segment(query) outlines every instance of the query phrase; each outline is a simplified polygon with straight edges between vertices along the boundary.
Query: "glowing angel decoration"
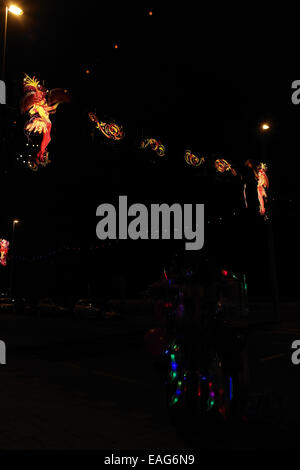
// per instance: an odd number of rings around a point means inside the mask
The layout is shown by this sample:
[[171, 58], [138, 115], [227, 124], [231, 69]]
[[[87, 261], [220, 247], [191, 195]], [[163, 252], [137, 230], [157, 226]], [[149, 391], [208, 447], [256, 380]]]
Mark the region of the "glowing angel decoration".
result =
[[47, 147], [51, 140], [51, 130], [52, 126], [50, 118], [50, 114], [54, 114], [59, 104], [72, 101], [71, 100], [67, 90], [59, 89], [53, 89], [50, 92], [43, 87], [35, 77], [31, 78], [25, 74], [23, 86], [24, 88], [24, 95], [21, 102], [21, 114], [29, 113], [30, 118], [25, 124], [24, 128], [27, 135], [31, 133], [37, 133], [43, 136], [37, 156], [29, 162], [29, 167], [34, 170], [37, 170], [39, 164], [45, 166], [49, 161]]
[[218, 172], [222, 173], [230, 171], [232, 174], [232, 175], [236, 176], [237, 174], [237, 173], [228, 162], [224, 159], [217, 159], [214, 164], [215, 167]]
[[96, 128], [102, 132], [108, 139], [117, 140], [121, 140], [125, 137], [125, 133], [122, 126], [119, 125], [115, 123], [106, 123], [98, 120], [97, 116], [93, 113], [89, 113], [89, 117], [91, 121], [96, 123]]
[[267, 171], [267, 167], [265, 163], [255, 164], [253, 160], [246, 160], [245, 165], [252, 169], [255, 177], [257, 181], [257, 192], [259, 204], [259, 213], [266, 217], [266, 213], [265, 204], [267, 200], [267, 192], [265, 191], [269, 189], [269, 181], [268, 177], [266, 173]]
[[261, 215], [265, 215], [266, 211], [265, 207], [265, 203], [267, 200], [267, 195], [266, 191], [269, 187], [269, 181], [268, 177], [266, 173], [267, 169], [267, 167], [264, 163], [260, 163], [257, 168], [257, 191], [258, 195], [259, 205], [260, 206], [259, 211]]
[[7, 258], [9, 247], [9, 243], [8, 241], [4, 239], [0, 239], [0, 263], [2, 266], [6, 266], [7, 264]]
[[201, 157], [201, 158], [192, 153], [190, 150], [186, 150], [185, 155], [185, 160], [189, 166], [198, 167], [205, 162], [205, 157]]
[[140, 148], [143, 149], [147, 148], [149, 145], [151, 149], [157, 153], [157, 155], [161, 157], [166, 155], [166, 149], [164, 145], [159, 141], [153, 138], [147, 138], [142, 141], [140, 145]]

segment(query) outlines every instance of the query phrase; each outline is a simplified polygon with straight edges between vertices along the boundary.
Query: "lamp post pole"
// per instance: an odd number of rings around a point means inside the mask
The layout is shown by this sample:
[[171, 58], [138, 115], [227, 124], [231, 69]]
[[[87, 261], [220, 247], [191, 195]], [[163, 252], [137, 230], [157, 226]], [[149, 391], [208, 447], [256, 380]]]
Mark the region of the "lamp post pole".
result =
[[5, 77], [6, 65], [6, 52], [7, 36], [8, 18], [8, 14], [9, 12], [17, 16], [21, 16], [23, 13], [22, 9], [21, 9], [15, 5], [7, 6], [6, 4], [5, 8], [5, 12], [4, 33], [3, 51], [2, 64], [2, 80], [4, 81]]
[[[278, 286], [277, 271], [275, 256], [274, 237], [272, 225], [272, 218], [266, 220], [265, 227], [267, 241], [269, 262], [270, 278], [270, 288], [271, 292], [273, 313], [275, 322], [280, 322], [280, 307]], [[267, 155], [267, 147], [266, 136], [262, 134], [262, 155], [266, 161]], [[267, 134], [270, 129], [270, 126], [267, 122], [261, 125], [261, 130], [263, 134]]]
[[12, 233], [11, 250], [12, 256], [10, 268], [9, 285], [9, 290], [10, 298], [13, 298], [13, 283], [14, 277], [15, 257], [15, 225], [19, 223], [18, 219], [13, 221]]
[[2, 68], [2, 74], [1, 76], [4, 81], [5, 77], [5, 71], [6, 55], [6, 51], [7, 33], [8, 15], [8, 8], [6, 5], [5, 10], [5, 14], [4, 33], [4, 40], [3, 49]]

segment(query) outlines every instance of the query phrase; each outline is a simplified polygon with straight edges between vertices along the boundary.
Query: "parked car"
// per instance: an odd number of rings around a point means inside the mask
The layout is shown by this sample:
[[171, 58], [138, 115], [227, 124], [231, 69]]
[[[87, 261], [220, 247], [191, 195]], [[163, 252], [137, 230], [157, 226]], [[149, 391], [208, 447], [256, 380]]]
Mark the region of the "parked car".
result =
[[0, 312], [3, 313], [13, 313], [15, 310], [15, 305], [13, 299], [12, 299], [8, 297], [1, 297], [0, 300]]
[[97, 318], [101, 316], [101, 309], [98, 304], [94, 301], [90, 299], [80, 299], [82, 300], [78, 300], [74, 307], [74, 315], [78, 318]]
[[62, 306], [57, 304], [50, 298], [46, 298], [39, 301], [38, 301], [36, 309], [38, 315], [60, 316], [66, 316], [68, 313], [68, 309]]

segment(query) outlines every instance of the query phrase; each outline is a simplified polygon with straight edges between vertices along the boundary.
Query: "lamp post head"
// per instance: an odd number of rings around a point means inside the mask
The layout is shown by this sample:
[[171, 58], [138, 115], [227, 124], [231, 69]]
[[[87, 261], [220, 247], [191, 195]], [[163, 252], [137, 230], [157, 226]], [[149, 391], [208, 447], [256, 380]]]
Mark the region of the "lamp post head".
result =
[[261, 126], [261, 130], [265, 132], [270, 130], [271, 129], [270, 124], [266, 123], [263, 123]]
[[15, 5], [12, 5], [8, 6], [8, 11], [13, 14], [19, 16], [21, 16], [23, 14], [23, 10], [18, 7]]

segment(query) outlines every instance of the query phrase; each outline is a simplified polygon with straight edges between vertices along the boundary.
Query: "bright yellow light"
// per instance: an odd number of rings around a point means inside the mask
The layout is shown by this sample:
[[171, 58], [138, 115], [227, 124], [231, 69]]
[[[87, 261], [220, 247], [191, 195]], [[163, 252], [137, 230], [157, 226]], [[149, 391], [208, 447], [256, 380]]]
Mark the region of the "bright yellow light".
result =
[[11, 5], [10, 7], [9, 5], [8, 11], [14, 14], [14, 15], [21, 16], [23, 14], [23, 10], [18, 7], [15, 5]]
[[264, 123], [263, 125], [262, 123], [261, 129], [265, 131], [270, 129], [270, 125], [268, 123]]
[[18, 221], [17, 219], [13, 221], [13, 224], [18, 224], [19, 223], [19, 219]]

